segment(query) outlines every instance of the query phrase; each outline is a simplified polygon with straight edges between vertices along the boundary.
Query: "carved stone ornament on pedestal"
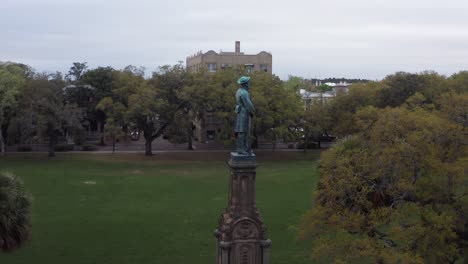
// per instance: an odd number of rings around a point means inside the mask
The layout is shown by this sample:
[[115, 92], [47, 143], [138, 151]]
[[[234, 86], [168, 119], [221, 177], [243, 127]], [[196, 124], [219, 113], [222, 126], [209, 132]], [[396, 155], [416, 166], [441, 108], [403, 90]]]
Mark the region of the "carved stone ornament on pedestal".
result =
[[220, 217], [218, 223], [218, 229], [214, 231], [217, 239], [217, 264], [269, 264], [269, 252], [272, 241], [266, 238], [266, 228], [256, 207], [255, 196], [256, 158], [254, 154], [248, 155], [239, 155], [236, 153], [231, 153], [231, 158], [228, 163], [230, 170], [230, 178], [229, 201], [224, 213]]

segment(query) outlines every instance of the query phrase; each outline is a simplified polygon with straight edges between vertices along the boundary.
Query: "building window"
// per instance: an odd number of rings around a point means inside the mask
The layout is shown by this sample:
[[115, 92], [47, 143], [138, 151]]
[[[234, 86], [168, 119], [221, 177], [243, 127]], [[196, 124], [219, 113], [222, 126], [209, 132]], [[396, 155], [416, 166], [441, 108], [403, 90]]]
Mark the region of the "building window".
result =
[[216, 63], [207, 63], [208, 72], [216, 72]]
[[252, 64], [245, 64], [245, 68], [247, 73], [252, 73], [254, 69], [254, 65]]
[[260, 70], [266, 72], [268, 72], [268, 64], [260, 64]]
[[221, 64], [221, 69], [224, 69], [231, 68], [231, 65], [229, 64]]

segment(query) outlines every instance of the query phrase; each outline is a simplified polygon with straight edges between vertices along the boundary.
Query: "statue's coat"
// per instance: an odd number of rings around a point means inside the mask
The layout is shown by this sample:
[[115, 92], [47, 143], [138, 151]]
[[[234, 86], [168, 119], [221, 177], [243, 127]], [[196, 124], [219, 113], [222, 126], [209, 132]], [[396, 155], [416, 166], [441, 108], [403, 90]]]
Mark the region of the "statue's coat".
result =
[[236, 110], [237, 116], [234, 131], [238, 133], [248, 133], [250, 124], [250, 117], [254, 112], [254, 107], [250, 99], [249, 91], [243, 87], [240, 87], [236, 93]]

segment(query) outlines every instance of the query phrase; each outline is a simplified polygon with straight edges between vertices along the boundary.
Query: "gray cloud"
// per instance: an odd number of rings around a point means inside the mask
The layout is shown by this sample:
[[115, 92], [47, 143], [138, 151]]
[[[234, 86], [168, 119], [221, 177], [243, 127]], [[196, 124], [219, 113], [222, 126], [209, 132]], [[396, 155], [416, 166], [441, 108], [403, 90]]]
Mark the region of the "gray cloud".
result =
[[265, 50], [273, 53], [273, 72], [283, 78], [290, 74], [311, 77], [350, 77], [378, 79], [399, 70], [415, 72], [430, 69], [446, 74], [468, 69], [468, 2], [463, 0], [433, 1], [374, 0], [256, 1], [221, 1], [211, 0], [189, 1], [136, 0], [132, 1], [114, 0], [3, 0], [0, 4], [0, 61], [11, 60], [29, 64], [38, 70], [53, 71], [57, 70], [66, 71], [73, 61], [88, 61], [91, 67], [109, 65], [119, 69], [129, 64], [144, 66], [152, 71], [159, 65], [172, 64], [199, 50], [233, 50], [235, 40], [241, 40], [241, 49], [248, 54]]

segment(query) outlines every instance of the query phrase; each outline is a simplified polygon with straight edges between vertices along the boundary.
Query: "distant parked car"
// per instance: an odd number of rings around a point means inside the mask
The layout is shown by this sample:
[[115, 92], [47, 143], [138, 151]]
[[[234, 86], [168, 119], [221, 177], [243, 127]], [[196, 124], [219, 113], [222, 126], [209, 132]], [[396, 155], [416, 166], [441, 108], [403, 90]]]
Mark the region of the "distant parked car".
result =
[[138, 141], [140, 137], [140, 131], [132, 131], [130, 132], [131, 138], [131, 140], [134, 141]]

